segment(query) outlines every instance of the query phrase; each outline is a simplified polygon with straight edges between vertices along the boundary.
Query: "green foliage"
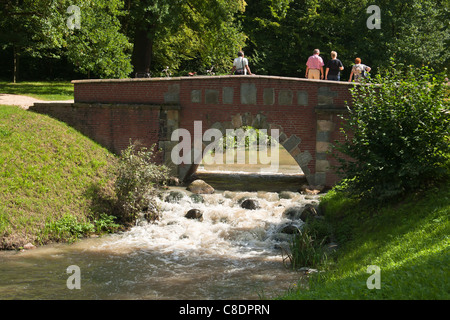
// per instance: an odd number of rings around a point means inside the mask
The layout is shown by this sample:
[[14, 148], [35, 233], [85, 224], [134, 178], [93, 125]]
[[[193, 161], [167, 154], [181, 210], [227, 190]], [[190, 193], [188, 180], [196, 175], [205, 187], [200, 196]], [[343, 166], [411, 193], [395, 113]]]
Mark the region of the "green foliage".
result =
[[[19, 71], [19, 60], [27, 57], [51, 57], [57, 59], [65, 57], [72, 63], [78, 71], [87, 74], [94, 74], [99, 77], [125, 77], [130, 73], [131, 69], [130, 59], [131, 47], [126, 37], [120, 32], [121, 26], [119, 21], [120, 9], [123, 4], [122, 0], [80, 0], [74, 1], [66, 0], [58, 1], [36, 0], [26, 0], [22, 1], [6, 0], [6, 4], [0, 7], [0, 38], [3, 49], [11, 47], [14, 53], [14, 83], [17, 79]], [[67, 12], [67, 8], [72, 5], [80, 7], [81, 20], [80, 29], [69, 30], [66, 21], [71, 17]]]
[[[364, 63], [372, 67], [373, 75], [379, 69], [389, 66], [389, 58], [395, 56], [400, 62], [417, 66], [424, 64], [437, 69], [450, 66], [450, 54], [447, 49], [450, 41], [450, 30], [448, 26], [448, 2], [429, 0], [425, 1], [413, 0], [408, 2], [397, 0], [358, 1], [306, 0], [262, 0], [249, 2], [245, 12], [241, 17], [244, 31], [249, 38], [245, 49], [247, 56], [252, 57], [252, 70], [259, 74], [294, 76], [303, 76], [307, 59], [315, 48], [319, 48], [325, 61], [330, 59], [329, 53], [333, 50], [337, 52], [345, 67], [342, 78], [348, 77], [353, 62], [356, 57], [361, 57]], [[368, 29], [366, 23], [371, 14], [365, 11], [371, 5], [378, 5], [381, 11], [381, 29]]]
[[92, 223], [88, 222], [82, 222], [78, 221], [77, 217], [67, 214], [61, 218], [55, 221], [51, 221], [46, 223], [42, 232], [48, 238], [57, 241], [66, 240], [73, 241], [91, 233], [95, 231], [95, 227]]
[[79, 222], [75, 216], [68, 214], [56, 221], [47, 223], [44, 228], [44, 232], [48, 230], [52, 234], [52, 238], [61, 239], [81, 238], [81, 237], [90, 233], [94, 231], [95, 229], [93, 224], [88, 222]]
[[221, 144], [224, 150], [230, 149], [241, 148], [245, 147], [245, 150], [255, 149], [258, 146], [265, 146], [269, 147], [273, 144], [276, 145], [277, 141], [259, 129], [255, 128], [251, 126], [243, 126], [240, 128], [232, 131], [219, 140], [219, 145]]
[[448, 164], [450, 153], [450, 128], [448, 92], [444, 73], [435, 74], [432, 69], [425, 67], [418, 69], [411, 66], [404, 68], [400, 65], [392, 65], [392, 67], [372, 78], [371, 83], [352, 88], [352, 106], [345, 118], [346, 124], [342, 130], [345, 136], [345, 142], [335, 144], [335, 154], [341, 165], [340, 169], [347, 179], [345, 189], [352, 194], [367, 200], [379, 201], [392, 199], [426, 186], [448, 173]]
[[114, 187], [117, 197], [118, 218], [126, 222], [130, 222], [135, 220], [137, 214], [145, 208], [149, 207], [154, 219], [158, 217], [158, 208], [155, 200], [159, 195], [160, 191], [159, 188], [168, 180], [168, 168], [162, 165], [158, 165], [154, 163], [154, 159], [155, 155], [153, 150], [155, 146], [150, 149], [143, 147], [138, 150], [136, 144], [130, 144], [127, 149], [122, 151], [118, 161], [116, 172], [116, 178]]
[[309, 267], [311, 268], [319, 266], [327, 260], [327, 256], [324, 245], [325, 239], [319, 240], [316, 236], [311, 234], [310, 230], [298, 230], [298, 233], [294, 234], [289, 245], [289, 249], [286, 252], [286, 257], [283, 257], [284, 264], [288, 260], [293, 271], [302, 267]]
[[[345, 67], [341, 75], [343, 79], [350, 74], [350, 67], [356, 57], [361, 57], [364, 63], [372, 67], [372, 75], [389, 65], [389, 58], [394, 56], [400, 62], [417, 66], [428, 65], [438, 70], [450, 66], [450, 53], [447, 49], [450, 43], [449, 10], [448, 1], [424, 0], [396, 1], [380, 0], [351, 0], [343, 2], [330, 0], [261, 0], [257, 1], [231, 0], [63, 0], [59, 1], [39, 0], [3, 0], [0, 10], [0, 57], [15, 62], [16, 76], [19, 72], [19, 60], [34, 64], [38, 62], [57, 61], [64, 65], [69, 62], [75, 70], [91, 77], [105, 77], [120, 78], [130, 76], [132, 62], [135, 71], [144, 72], [147, 68], [155, 76], [160, 76], [161, 71], [168, 66], [174, 76], [185, 75], [189, 72], [204, 74], [213, 66], [216, 73], [228, 73], [237, 51], [243, 48], [254, 73], [290, 76], [304, 76], [306, 60], [315, 48], [319, 48], [325, 61], [329, 59], [329, 51], [336, 50]], [[70, 15], [66, 11], [71, 4], [81, 8], [81, 28], [72, 30], [67, 27], [66, 22]], [[381, 11], [381, 29], [369, 29], [366, 24], [371, 14], [366, 12], [369, 5], [378, 5]], [[54, 70], [49, 74], [61, 74]]]
[[107, 233], [111, 233], [115, 231], [120, 228], [119, 224], [115, 223], [116, 217], [112, 215], [108, 215], [104, 213], [101, 213], [98, 219], [93, 219], [93, 223], [95, 227], [95, 231], [98, 235], [99, 234], [106, 232]]
[[121, 31], [121, 25], [119, 19], [121, 14], [120, 7], [123, 1], [117, 0], [98, 0], [94, 2], [88, 1], [79, 1], [81, 17], [81, 25], [80, 29], [69, 30], [67, 27], [64, 29], [66, 50], [65, 53], [69, 61], [73, 63], [77, 70], [89, 76], [92, 74], [102, 78], [126, 78], [132, 72], [131, 59], [131, 52], [132, 46], [125, 35]]
[[46, 223], [45, 224], [38, 238], [46, 241], [50, 240], [59, 242], [60, 241], [67, 241], [72, 242], [78, 239], [95, 233], [98, 234], [113, 232], [117, 230], [120, 226], [119, 224], [115, 223], [116, 217], [102, 213], [100, 217], [91, 221], [79, 221], [79, 219], [73, 215], [67, 214], [57, 220], [51, 220]]
[[142, 72], [148, 69], [155, 75], [159, 76], [160, 72], [167, 66], [176, 73], [191, 67], [201, 68], [188, 71], [197, 72], [209, 69], [213, 64], [216, 71], [222, 72], [231, 69], [232, 58], [243, 45], [244, 36], [240, 30], [240, 26], [234, 15], [244, 11], [245, 2], [241, 0], [193, 0], [188, 2], [177, 0], [160, 0], [156, 1], [144, 0], [129, 0], [127, 4], [127, 13], [123, 20], [125, 32], [134, 44], [133, 59], [133, 64], [135, 71]]

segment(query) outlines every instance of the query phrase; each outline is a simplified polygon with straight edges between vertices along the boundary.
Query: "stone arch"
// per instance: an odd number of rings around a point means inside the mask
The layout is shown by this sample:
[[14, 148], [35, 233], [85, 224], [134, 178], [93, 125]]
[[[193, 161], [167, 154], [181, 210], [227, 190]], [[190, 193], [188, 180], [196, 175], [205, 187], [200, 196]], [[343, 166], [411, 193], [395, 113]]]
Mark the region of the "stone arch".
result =
[[[266, 129], [269, 135], [272, 129], [279, 129], [279, 142], [295, 160], [305, 175], [307, 180], [310, 185], [314, 185], [314, 174], [312, 174], [308, 166], [312, 163], [313, 157], [309, 151], [302, 151], [300, 147], [302, 139], [294, 134], [289, 136], [283, 130], [282, 126], [269, 123], [266, 116], [262, 111], [253, 116], [250, 112], [240, 113], [230, 116], [230, 121], [215, 122], [210, 127], [221, 131], [224, 136], [227, 129], [237, 129], [243, 126], [251, 126], [258, 129]], [[191, 176], [197, 171], [199, 164], [192, 163], [192, 164], [183, 170], [179, 170], [179, 178], [185, 181], [189, 181]], [[202, 144], [202, 151], [206, 147], [205, 143]], [[191, 148], [191, 153], [194, 154], [194, 147]]]

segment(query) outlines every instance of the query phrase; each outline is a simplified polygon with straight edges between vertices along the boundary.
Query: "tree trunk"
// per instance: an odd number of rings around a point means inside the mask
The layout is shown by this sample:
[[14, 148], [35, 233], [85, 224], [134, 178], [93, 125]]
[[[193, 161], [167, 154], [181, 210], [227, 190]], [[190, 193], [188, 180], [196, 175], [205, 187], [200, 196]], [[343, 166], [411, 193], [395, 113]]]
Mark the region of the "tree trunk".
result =
[[149, 38], [149, 34], [148, 30], [142, 29], [137, 29], [135, 33], [133, 50], [132, 57], [132, 62], [134, 69], [134, 73], [141, 72], [149, 72], [150, 70], [152, 54], [153, 46], [153, 41]]
[[13, 49], [13, 59], [14, 63], [13, 72], [13, 83], [15, 83], [18, 81], [19, 65], [19, 55], [17, 47], [14, 44]]

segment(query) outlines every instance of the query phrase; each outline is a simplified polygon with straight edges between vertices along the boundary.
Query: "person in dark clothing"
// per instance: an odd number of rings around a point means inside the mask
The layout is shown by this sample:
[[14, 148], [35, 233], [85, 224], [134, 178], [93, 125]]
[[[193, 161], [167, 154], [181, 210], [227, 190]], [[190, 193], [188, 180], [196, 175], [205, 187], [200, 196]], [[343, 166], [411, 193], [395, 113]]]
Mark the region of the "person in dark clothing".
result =
[[342, 63], [338, 58], [337, 60], [337, 52], [333, 51], [331, 53], [331, 60], [328, 61], [326, 65], [326, 71], [325, 78], [326, 80], [330, 80], [339, 81], [340, 79], [340, 71], [344, 70], [344, 67]]

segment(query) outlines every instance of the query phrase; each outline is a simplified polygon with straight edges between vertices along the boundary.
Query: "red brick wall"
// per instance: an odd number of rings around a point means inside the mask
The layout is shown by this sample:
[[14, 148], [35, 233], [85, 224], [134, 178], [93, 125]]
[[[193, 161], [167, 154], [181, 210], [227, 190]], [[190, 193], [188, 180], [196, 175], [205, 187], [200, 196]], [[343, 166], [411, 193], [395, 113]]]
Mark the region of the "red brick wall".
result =
[[69, 104], [41, 103], [37, 103], [31, 109], [34, 111], [47, 114], [57, 119], [65, 122], [101, 145], [118, 154], [129, 145], [130, 138], [133, 142], [139, 140], [145, 146], [150, 147], [153, 143], [158, 143], [159, 139], [158, 133], [159, 129], [159, 108], [151, 106], [114, 105], [106, 104], [89, 104], [83, 103]]

